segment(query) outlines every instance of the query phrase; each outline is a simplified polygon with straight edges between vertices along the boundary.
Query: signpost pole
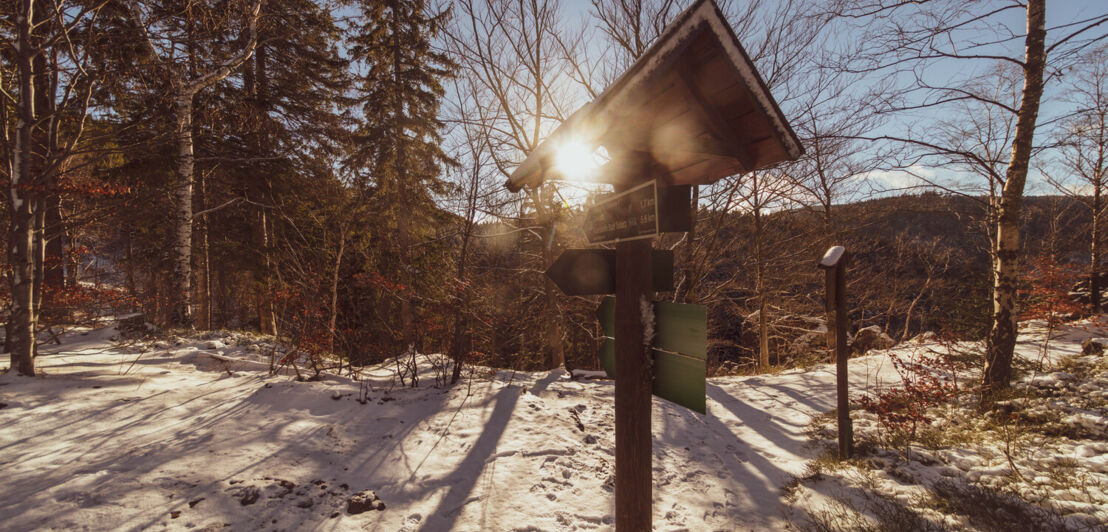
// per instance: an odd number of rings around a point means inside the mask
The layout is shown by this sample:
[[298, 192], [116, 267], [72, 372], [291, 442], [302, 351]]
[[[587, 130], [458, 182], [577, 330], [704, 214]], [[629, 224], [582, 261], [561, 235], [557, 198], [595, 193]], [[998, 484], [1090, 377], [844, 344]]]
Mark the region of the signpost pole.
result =
[[620, 531], [652, 531], [652, 448], [651, 429], [652, 373], [649, 341], [644, 339], [643, 307], [649, 308], [653, 298], [652, 281], [652, 239], [620, 242], [616, 244], [615, 368], [616, 528]]

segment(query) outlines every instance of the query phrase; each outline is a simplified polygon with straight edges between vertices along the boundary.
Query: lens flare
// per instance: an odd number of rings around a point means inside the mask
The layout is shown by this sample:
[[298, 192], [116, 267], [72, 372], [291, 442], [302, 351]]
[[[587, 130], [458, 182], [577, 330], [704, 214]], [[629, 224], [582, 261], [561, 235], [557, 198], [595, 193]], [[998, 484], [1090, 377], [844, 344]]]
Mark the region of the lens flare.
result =
[[592, 180], [603, 161], [602, 155], [598, 153], [602, 148], [595, 150], [587, 143], [577, 140], [569, 140], [564, 142], [558, 147], [555, 157], [555, 169], [567, 180]]

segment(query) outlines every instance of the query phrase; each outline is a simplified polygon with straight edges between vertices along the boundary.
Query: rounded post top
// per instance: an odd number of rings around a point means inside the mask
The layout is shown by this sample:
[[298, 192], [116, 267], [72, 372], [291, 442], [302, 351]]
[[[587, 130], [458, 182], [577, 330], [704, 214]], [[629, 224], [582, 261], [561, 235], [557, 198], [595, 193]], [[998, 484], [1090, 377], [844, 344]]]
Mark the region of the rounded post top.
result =
[[845, 254], [846, 250], [844, 246], [833, 246], [827, 250], [818, 265], [821, 268], [833, 268], [839, 264]]

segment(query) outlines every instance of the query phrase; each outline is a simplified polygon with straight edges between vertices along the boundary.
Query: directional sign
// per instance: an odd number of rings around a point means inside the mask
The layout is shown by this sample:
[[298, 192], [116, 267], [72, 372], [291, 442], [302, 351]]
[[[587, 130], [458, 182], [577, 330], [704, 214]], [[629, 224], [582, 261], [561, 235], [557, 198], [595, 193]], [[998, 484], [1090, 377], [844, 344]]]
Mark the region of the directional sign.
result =
[[[656, 302], [654, 306], [655, 318], [655, 332], [653, 351], [654, 379], [652, 389], [654, 395], [702, 413], [706, 413], [706, 341], [707, 337], [706, 320], [706, 310], [704, 306]], [[606, 297], [596, 312], [606, 337], [599, 351], [600, 366], [614, 379], [615, 365], [614, 319], [615, 297]]]
[[[615, 250], [607, 249], [566, 249], [545, 272], [566, 296], [615, 294]], [[653, 291], [670, 291], [674, 290], [673, 279], [673, 269], [674, 255], [672, 250], [652, 250]]]
[[690, 230], [691, 224], [691, 206], [690, 202], [691, 186], [659, 186], [656, 181], [650, 181], [623, 192], [610, 195], [588, 210], [584, 224], [584, 228], [589, 242], [593, 244], [609, 243], [651, 237], [664, 232], [678, 232]]
[[605, 336], [610, 338], [614, 337], [615, 303], [615, 297], [606, 297], [602, 299], [600, 306], [597, 309], [596, 314], [597, 318], [601, 325]]
[[701, 413], [706, 413], [706, 370], [707, 344], [706, 310], [705, 306], [657, 302], [655, 306], [654, 371], [653, 394]]
[[656, 186], [653, 180], [623, 192], [609, 196], [587, 211], [584, 225], [588, 242], [593, 244], [651, 237], [659, 233], [658, 227]]
[[707, 339], [706, 316], [706, 310], [705, 306], [672, 303], [661, 301], [654, 304], [655, 312], [655, 331], [654, 346], [660, 349], [687, 354], [702, 359], [706, 359], [707, 353], [706, 345]]

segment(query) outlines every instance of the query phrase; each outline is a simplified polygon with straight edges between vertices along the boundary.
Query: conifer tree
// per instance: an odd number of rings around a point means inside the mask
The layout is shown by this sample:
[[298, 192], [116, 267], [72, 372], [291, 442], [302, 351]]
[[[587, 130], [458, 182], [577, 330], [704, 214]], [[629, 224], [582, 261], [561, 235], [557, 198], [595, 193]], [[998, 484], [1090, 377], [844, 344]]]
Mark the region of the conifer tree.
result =
[[202, 200], [207, 208], [216, 208], [234, 200], [234, 207], [204, 215], [204, 226], [214, 239], [199, 250], [204, 259], [197, 272], [200, 323], [213, 312], [211, 264], [235, 264], [250, 276], [248, 291], [254, 296], [237, 301], [240, 310], [254, 309], [260, 331], [271, 335], [278, 332], [273, 296], [279, 257], [274, 256], [276, 226], [282, 221], [273, 211], [286, 203], [304, 201], [301, 188], [325, 185], [320, 182], [334, 178], [329, 171], [319, 171], [341, 155], [348, 131], [343, 114], [352, 103], [344, 94], [350, 81], [347, 71], [349, 64], [337, 51], [343, 34], [329, 11], [313, 0], [269, 0], [258, 24], [259, 42], [254, 54], [235, 76], [230, 77], [198, 103], [204, 112], [199, 117], [208, 133], [198, 141], [199, 169], [214, 172], [210, 191]]
[[424, 0], [360, 0], [362, 19], [351, 35], [351, 56], [362, 68], [357, 80], [362, 116], [346, 166], [352, 171], [354, 185], [373, 192], [375, 208], [374, 228], [385, 233], [379, 240], [388, 247], [382, 260], [392, 262], [387, 271], [398, 271], [400, 338], [404, 350], [414, 346], [413, 286], [417, 281], [413, 274], [413, 245], [434, 226], [429, 223], [438, 211], [434, 198], [447, 188], [441, 176], [443, 165], [453, 163], [440, 146], [442, 123], [437, 116], [444, 93], [442, 81], [453, 75], [455, 64], [432, 44], [450, 12], [433, 12]]

